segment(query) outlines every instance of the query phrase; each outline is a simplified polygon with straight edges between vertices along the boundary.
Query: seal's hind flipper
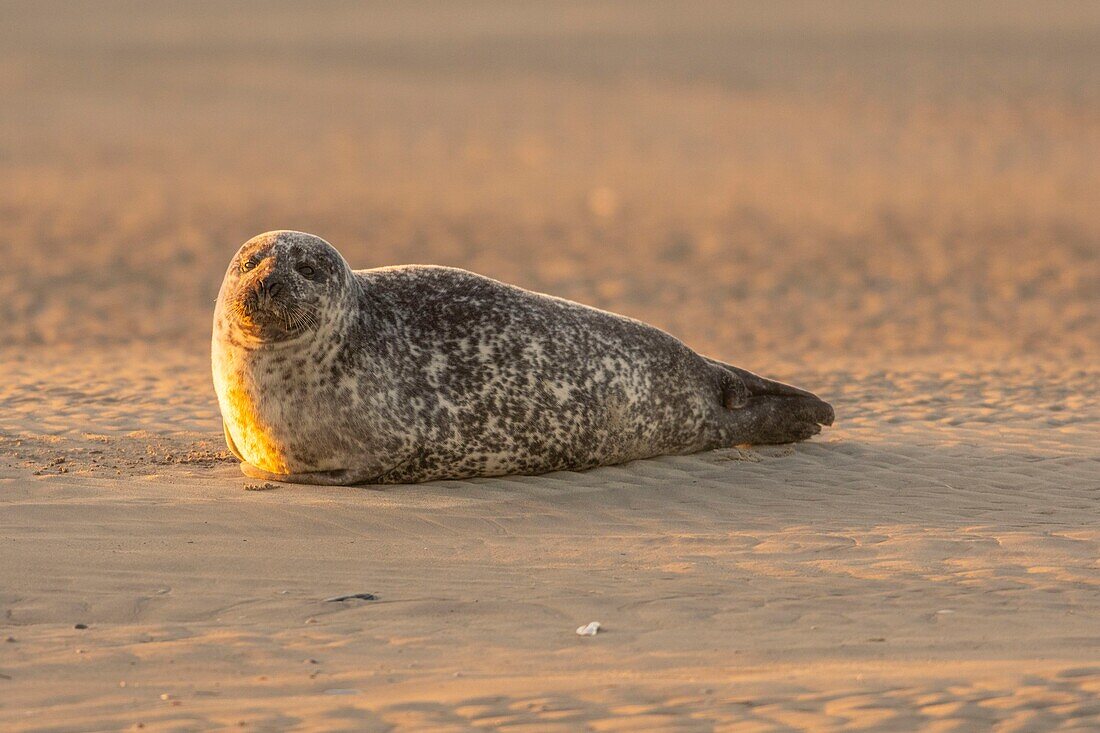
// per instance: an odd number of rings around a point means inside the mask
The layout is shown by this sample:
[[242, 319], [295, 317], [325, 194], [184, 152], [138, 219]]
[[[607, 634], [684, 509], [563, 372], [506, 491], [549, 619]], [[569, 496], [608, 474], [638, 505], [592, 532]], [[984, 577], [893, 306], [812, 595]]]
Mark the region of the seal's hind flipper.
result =
[[[833, 407], [810, 392], [779, 382], [766, 379], [746, 370], [713, 360], [707, 360], [719, 369], [723, 392], [723, 403], [727, 410], [724, 416], [723, 432], [732, 443], [767, 444], [789, 443], [806, 439], [820, 432], [822, 426], [832, 425], [835, 417]], [[731, 391], [730, 384], [735, 384], [735, 391]], [[747, 395], [742, 397], [741, 386]]]

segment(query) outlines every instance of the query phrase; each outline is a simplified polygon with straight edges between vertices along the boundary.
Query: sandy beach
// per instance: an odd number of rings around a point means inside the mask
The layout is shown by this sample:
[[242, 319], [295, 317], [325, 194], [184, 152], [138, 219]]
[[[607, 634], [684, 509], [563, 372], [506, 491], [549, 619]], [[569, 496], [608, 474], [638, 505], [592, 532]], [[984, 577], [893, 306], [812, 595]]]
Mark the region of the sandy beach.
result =
[[[189, 730], [836, 730], [1023, 731], [1100, 729], [1100, 165], [1100, 68], [1094, 61], [1100, 15], [1092, 4], [891, 7], [871, 3], [764, 5], [557, 4], [504, 11], [492, 4], [372, 6], [332, 2], [305, 14], [294, 5], [4, 4], [0, 36], [0, 255], [0, 729], [14, 731]], [[248, 236], [279, 227], [317, 232], [359, 268], [418, 261], [452, 265], [637, 317], [668, 330], [702, 353], [811, 389], [835, 405], [838, 423], [807, 443], [659, 458], [585, 472], [380, 487], [266, 486], [243, 477], [225, 447], [209, 369], [210, 313], [227, 260]], [[591, 620], [602, 624], [594, 638], [574, 633]]]

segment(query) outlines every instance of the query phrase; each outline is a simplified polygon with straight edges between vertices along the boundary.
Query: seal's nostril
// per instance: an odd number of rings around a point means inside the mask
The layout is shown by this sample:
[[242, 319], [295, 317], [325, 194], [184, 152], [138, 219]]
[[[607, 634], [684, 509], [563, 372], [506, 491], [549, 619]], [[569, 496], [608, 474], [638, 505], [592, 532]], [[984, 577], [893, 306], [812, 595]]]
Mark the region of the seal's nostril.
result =
[[281, 284], [277, 283], [272, 283], [267, 286], [268, 294], [273, 298], [277, 296], [282, 289]]

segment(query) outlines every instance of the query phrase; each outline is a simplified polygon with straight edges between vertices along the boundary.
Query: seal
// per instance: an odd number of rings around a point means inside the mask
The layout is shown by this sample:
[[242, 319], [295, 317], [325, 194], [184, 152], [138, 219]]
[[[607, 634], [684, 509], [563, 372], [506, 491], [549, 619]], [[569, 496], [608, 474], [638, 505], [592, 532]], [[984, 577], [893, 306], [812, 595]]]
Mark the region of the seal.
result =
[[440, 479], [585, 469], [664, 454], [682, 454], [742, 444], [786, 443], [806, 439], [834, 420], [833, 408], [812, 394], [700, 355], [670, 334], [636, 320], [449, 267], [413, 265], [353, 271], [336, 249], [319, 237], [300, 232], [274, 230], [247, 241], [233, 258], [222, 283], [213, 320], [212, 371], [227, 443], [247, 476], [267, 480], [318, 484], [407, 483]]

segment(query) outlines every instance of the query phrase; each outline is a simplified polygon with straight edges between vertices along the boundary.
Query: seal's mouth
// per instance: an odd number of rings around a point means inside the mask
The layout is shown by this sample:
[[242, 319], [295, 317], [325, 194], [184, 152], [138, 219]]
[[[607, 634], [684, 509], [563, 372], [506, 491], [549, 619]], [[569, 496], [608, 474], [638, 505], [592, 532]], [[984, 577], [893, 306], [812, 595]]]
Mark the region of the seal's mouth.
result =
[[303, 303], [291, 300], [278, 290], [271, 288], [258, 287], [247, 290], [241, 297], [234, 300], [232, 311], [236, 322], [250, 336], [264, 342], [273, 342], [291, 339], [316, 329], [319, 323], [314, 309]]

